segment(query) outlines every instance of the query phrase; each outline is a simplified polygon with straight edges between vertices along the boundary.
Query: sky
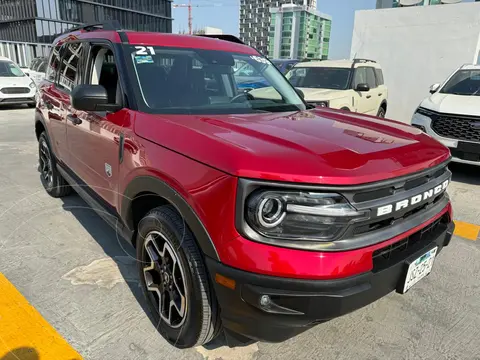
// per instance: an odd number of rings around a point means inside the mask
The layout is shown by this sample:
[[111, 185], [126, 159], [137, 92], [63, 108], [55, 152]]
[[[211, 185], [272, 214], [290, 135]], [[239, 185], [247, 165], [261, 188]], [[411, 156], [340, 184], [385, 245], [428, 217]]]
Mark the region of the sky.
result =
[[[330, 44], [330, 58], [334, 59], [349, 58], [354, 20], [354, 15], [356, 10], [370, 9], [375, 9], [376, 0], [317, 0], [319, 11], [328, 14], [332, 16], [332, 30]], [[193, 21], [193, 28], [198, 29], [208, 26], [220, 28], [226, 33], [239, 36], [239, 0], [192, 0], [192, 4], [199, 7], [192, 7]], [[188, 31], [188, 13], [187, 8], [173, 8], [173, 32], [176, 33], [182, 30]], [[174, 0], [173, 4], [186, 4], [189, 0]]]

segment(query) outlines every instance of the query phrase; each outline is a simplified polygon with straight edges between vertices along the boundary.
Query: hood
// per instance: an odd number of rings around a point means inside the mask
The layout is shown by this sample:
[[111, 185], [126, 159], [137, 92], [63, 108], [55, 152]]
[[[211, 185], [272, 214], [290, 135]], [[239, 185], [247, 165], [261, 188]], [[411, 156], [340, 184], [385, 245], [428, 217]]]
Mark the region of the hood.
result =
[[459, 114], [476, 116], [480, 116], [480, 96], [469, 96], [438, 93], [434, 93], [422, 102], [420, 106], [436, 112], [451, 114]]
[[305, 100], [308, 101], [331, 100], [343, 97], [345, 96], [345, 90], [320, 89], [312, 88], [300, 88], [298, 89], [302, 90], [305, 96]]
[[450, 156], [449, 150], [438, 142], [414, 128], [404, 124], [361, 115], [351, 115], [326, 109], [300, 112], [231, 115], [157, 115], [138, 113], [135, 122], [135, 131], [139, 136], [234, 176], [279, 181], [325, 184], [348, 185], [360, 184], [392, 178], [420, 171], [446, 161]]
[[31, 78], [27, 76], [22, 76], [24, 77], [0, 77], [0, 88], [7, 87], [28, 87], [31, 82], [32, 82]]

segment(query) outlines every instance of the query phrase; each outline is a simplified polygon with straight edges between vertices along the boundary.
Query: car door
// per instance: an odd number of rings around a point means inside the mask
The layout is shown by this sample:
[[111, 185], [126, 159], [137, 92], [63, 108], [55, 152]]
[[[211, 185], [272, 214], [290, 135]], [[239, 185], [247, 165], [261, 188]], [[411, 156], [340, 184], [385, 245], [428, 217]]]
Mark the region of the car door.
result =
[[353, 85], [354, 93], [354, 106], [356, 111], [360, 113], [369, 114], [373, 112], [374, 104], [373, 93], [372, 88], [367, 91], [358, 91], [357, 88], [359, 84], [364, 84], [368, 85], [367, 78], [367, 67], [358, 67], [355, 69]]
[[39, 108], [45, 120], [49, 123], [48, 130], [49, 140], [56, 158], [62, 162], [67, 162], [68, 151], [66, 133], [66, 125], [65, 110], [62, 104], [68, 101], [68, 95], [58, 89], [55, 83], [57, 78], [58, 72], [60, 65], [60, 54], [61, 46], [58, 45], [52, 49], [46, 72], [45, 81], [41, 84], [39, 93], [40, 95]]
[[[126, 112], [120, 111], [113, 113], [80, 111], [72, 108], [68, 115], [71, 120], [67, 126], [67, 134], [70, 159], [77, 175], [94, 193], [100, 197], [104, 204], [113, 207], [117, 206], [117, 187], [120, 162], [120, 156], [119, 145], [129, 141], [123, 138], [122, 130], [124, 122], [128, 120]], [[104, 45], [90, 44], [90, 51], [84, 53], [84, 59], [81, 71], [84, 74], [81, 81], [83, 84], [100, 85], [105, 87], [109, 96], [109, 103], [123, 103], [123, 97], [116, 64], [112, 49]]]
[[372, 98], [371, 99], [369, 112], [368, 113], [372, 115], [377, 115], [379, 110], [382, 98], [381, 97], [382, 91], [378, 85], [375, 73], [375, 69], [372, 67], [366, 67], [367, 77], [367, 84], [369, 85]]

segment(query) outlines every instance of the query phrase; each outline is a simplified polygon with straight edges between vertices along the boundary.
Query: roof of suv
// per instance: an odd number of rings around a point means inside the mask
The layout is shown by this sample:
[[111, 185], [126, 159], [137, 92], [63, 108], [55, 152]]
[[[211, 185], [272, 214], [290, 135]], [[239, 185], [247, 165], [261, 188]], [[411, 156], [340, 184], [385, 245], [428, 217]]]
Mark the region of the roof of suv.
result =
[[296, 67], [321, 67], [344, 68], [349, 68], [356, 67], [367, 64], [372, 67], [380, 69], [382, 67], [374, 61], [365, 59], [357, 59], [355, 60], [328, 60], [316, 61], [302, 62], [296, 65]]
[[54, 42], [54, 44], [70, 40], [85, 39], [107, 39], [114, 43], [127, 43], [133, 45], [147, 45], [152, 46], [175, 47], [225, 51], [256, 55], [260, 55], [257, 51], [251, 47], [240, 43], [201, 36], [181, 35], [165, 33], [143, 32], [128, 31], [124, 30], [119, 31], [98, 29], [89, 31], [81, 30], [74, 31], [60, 35]]

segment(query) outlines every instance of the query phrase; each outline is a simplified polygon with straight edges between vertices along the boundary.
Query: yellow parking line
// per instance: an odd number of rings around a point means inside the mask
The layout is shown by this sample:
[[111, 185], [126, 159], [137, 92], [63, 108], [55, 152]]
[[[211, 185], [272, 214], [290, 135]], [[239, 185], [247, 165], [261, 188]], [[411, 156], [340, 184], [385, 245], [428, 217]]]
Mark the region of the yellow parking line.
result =
[[40, 314], [16, 289], [3, 274], [0, 274], [0, 360], [80, 360], [82, 358]]
[[480, 230], [480, 226], [464, 222], [459, 221], [455, 221], [455, 229], [454, 234], [461, 237], [466, 238], [466, 239], [476, 241], [478, 237]]

